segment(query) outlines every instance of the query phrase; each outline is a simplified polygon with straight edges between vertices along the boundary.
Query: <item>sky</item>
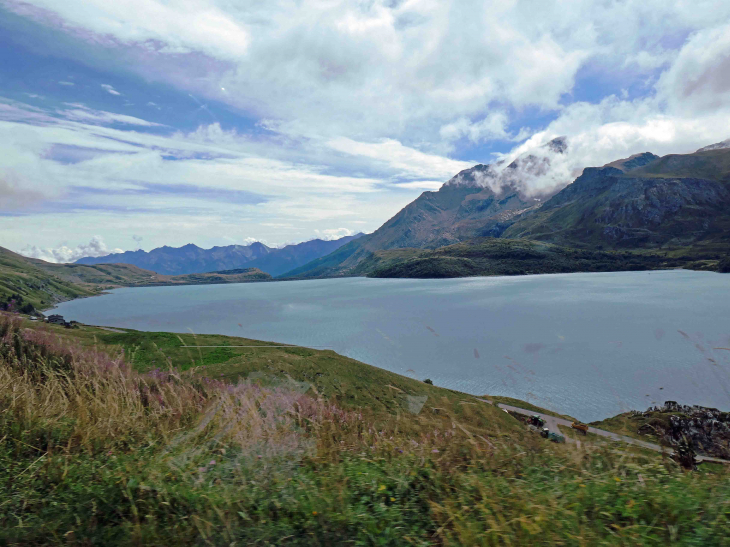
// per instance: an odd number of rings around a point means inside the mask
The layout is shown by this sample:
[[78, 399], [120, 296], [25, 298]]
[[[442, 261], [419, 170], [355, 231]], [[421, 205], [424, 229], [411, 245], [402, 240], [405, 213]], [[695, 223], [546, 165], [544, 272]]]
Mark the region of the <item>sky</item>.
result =
[[477, 164], [508, 161], [561, 135], [570, 144], [557, 172], [547, 174], [550, 184], [567, 184], [583, 167], [601, 165], [639, 152], [686, 153], [730, 137], [730, 2], [719, 0], [499, 0], [270, 0], [266, 2], [235, 0], [0, 0], [0, 246], [31, 256], [60, 262], [115, 251], [192, 243], [204, 247], [260, 241], [270, 246], [372, 231], [424, 191], [436, 189], [461, 170]]

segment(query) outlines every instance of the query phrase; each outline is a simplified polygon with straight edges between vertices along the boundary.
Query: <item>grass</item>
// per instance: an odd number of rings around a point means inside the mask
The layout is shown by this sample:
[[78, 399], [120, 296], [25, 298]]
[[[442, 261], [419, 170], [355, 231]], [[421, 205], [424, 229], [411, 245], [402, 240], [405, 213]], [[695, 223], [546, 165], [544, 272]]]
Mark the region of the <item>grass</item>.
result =
[[[123, 334], [88, 328], [65, 330], [23, 324], [3, 314], [0, 325], [0, 544], [159, 545], [503, 545], [567, 544], [664, 545], [728, 545], [727, 529], [730, 525], [730, 477], [726, 471], [685, 473], [674, 462], [652, 455], [617, 453], [598, 446], [573, 447], [545, 442], [498, 408], [323, 351], [278, 348], [238, 354], [214, 365], [214, 354], [173, 352], [169, 362], [185, 365], [187, 370], [154, 369], [153, 354], [174, 349], [169, 338], [130, 331]], [[406, 411], [389, 386], [428, 397], [419, 412]], [[309, 379], [310, 387], [284, 382], [288, 377]]]
[[14, 295], [20, 295], [25, 303], [30, 303], [34, 309], [40, 310], [49, 308], [58, 302], [95, 294], [97, 291], [79, 286], [59, 278], [38, 268], [27, 259], [0, 247], [0, 303], [4, 303]]

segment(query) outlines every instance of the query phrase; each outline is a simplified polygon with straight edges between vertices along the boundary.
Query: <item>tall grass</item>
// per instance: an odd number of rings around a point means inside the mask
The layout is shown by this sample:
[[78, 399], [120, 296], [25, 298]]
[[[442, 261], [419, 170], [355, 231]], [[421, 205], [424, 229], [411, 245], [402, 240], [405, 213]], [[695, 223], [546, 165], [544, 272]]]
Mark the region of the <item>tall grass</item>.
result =
[[480, 437], [457, 423], [445, 428], [442, 423], [408, 415], [386, 419], [340, 410], [321, 399], [278, 388], [267, 389], [251, 383], [228, 384], [166, 369], [140, 374], [127, 367], [123, 355], [78, 348], [43, 330], [23, 330], [19, 321], [0, 315], [0, 544], [65, 544], [226, 545], [237, 544], [366, 545], [418, 545], [653, 544], [727, 545], [730, 526], [730, 481], [726, 473], [683, 473], [673, 462], [606, 449], [558, 447], [536, 438]]

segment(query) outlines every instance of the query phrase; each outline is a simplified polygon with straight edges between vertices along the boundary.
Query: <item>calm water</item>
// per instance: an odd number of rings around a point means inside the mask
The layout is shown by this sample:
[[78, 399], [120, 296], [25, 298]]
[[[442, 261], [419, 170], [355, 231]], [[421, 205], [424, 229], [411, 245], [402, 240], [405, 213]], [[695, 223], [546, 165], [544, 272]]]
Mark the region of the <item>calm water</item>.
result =
[[227, 334], [308, 346], [328, 346], [340, 353], [388, 370], [422, 379], [431, 378], [435, 384], [475, 394], [508, 395], [591, 421], [666, 400], [730, 409], [730, 351], [715, 348], [730, 348], [730, 276], [705, 272], [667, 271], [431, 280], [387, 280], [359, 278], [251, 284], [119, 289], [104, 296], [63, 303], [57, 310], [69, 320], [141, 330]]

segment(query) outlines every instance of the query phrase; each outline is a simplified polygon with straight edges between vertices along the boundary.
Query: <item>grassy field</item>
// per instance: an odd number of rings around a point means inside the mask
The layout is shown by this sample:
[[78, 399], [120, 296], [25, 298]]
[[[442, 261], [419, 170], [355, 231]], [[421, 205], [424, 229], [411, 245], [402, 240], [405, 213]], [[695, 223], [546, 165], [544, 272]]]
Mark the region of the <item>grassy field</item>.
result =
[[252, 342], [245, 339], [183, 335], [184, 345], [220, 345], [224, 348], [183, 348], [176, 334], [115, 332], [89, 327], [65, 329], [21, 323], [3, 314], [0, 327], [0, 544], [159, 545], [530, 545], [552, 543], [638, 545], [727, 545], [730, 522], [730, 476], [721, 468], [689, 473], [657, 455], [622, 452], [588, 442], [580, 446], [554, 445], [527, 431], [523, 424], [497, 408], [464, 395], [364, 365], [331, 352], [294, 348], [232, 348]]

